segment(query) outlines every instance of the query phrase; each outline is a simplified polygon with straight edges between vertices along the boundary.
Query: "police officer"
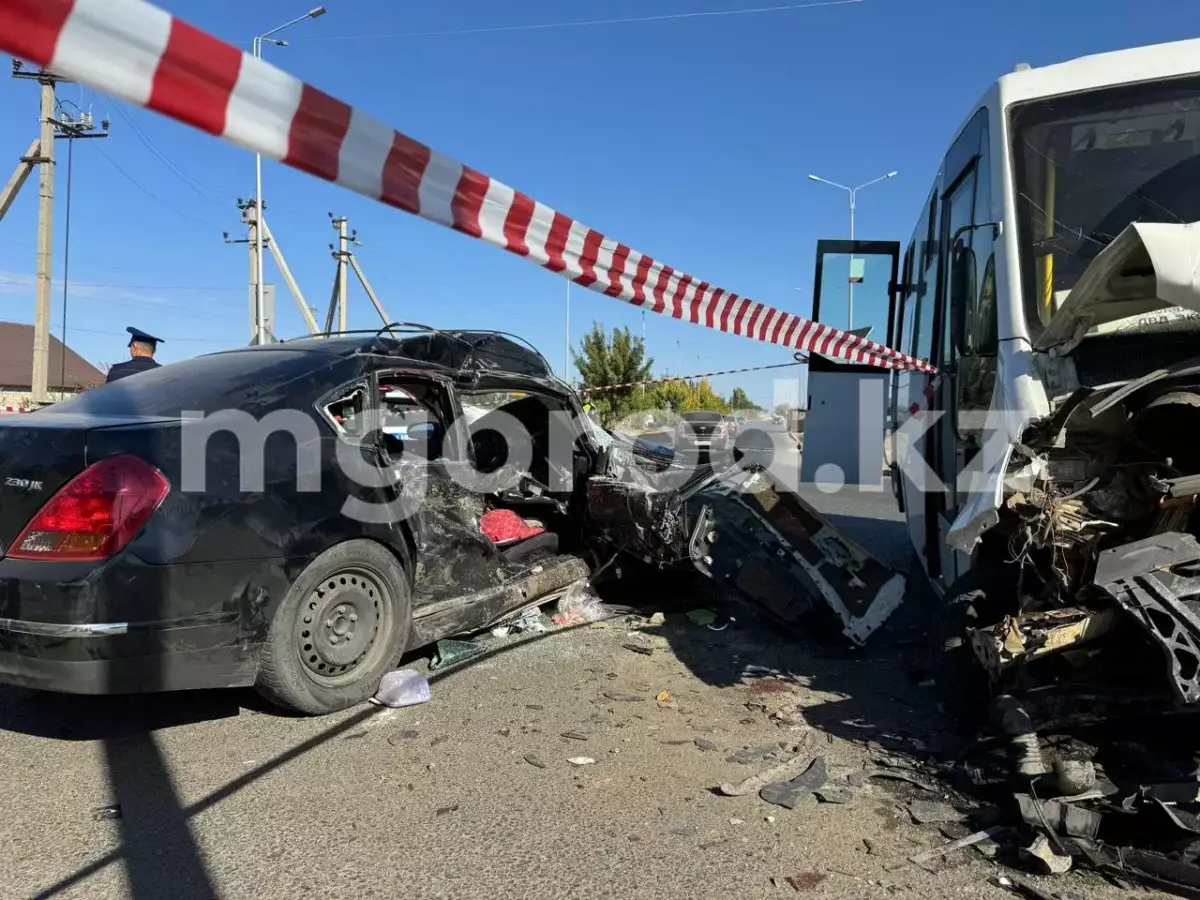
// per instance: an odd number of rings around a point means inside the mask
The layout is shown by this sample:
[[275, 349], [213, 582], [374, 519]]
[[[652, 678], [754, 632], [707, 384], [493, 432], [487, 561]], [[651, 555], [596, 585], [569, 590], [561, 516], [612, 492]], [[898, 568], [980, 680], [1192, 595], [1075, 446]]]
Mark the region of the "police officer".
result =
[[125, 362], [114, 365], [108, 371], [106, 383], [110, 383], [125, 377], [157, 368], [161, 365], [153, 359], [157, 344], [162, 340], [133, 327], [126, 327], [131, 336], [129, 347], [131, 359]]

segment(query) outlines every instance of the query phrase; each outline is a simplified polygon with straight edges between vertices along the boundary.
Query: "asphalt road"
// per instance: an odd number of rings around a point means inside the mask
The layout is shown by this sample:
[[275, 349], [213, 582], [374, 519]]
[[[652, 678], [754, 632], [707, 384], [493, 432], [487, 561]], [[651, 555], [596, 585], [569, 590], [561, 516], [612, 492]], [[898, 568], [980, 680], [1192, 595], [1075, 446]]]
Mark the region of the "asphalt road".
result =
[[[713, 786], [745, 778], [764, 766], [728, 761], [731, 751], [781, 741], [801, 744], [800, 753], [825, 757], [831, 778], [841, 784], [876, 757], [933, 752], [949, 740], [929, 692], [912, 669], [912, 646], [923, 643], [928, 592], [912, 582], [905, 607], [865, 651], [850, 651], [840, 639], [785, 636], [744, 615], [722, 633], [691, 622], [683, 612], [714, 600], [706, 583], [675, 577], [611, 587], [609, 599], [667, 613], [665, 625], [640, 631], [620, 620], [524, 638], [489, 639], [487, 654], [450, 671], [431, 673], [434, 700], [425, 706], [390, 712], [367, 706], [322, 719], [295, 719], [262, 707], [248, 691], [130, 698], [65, 698], [0, 687], [1, 897], [160, 900], [339, 898], [779, 898], [803, 891], [815, 897], [1007, 898], [987, 882], [995, 866], [970, 852], [958, 853], [946, 870], [932, 875], [905, 862], [908, 855], [947, 842], [937, 827], [913, 825], [905, 809], [916, 788], [888, 783], [856, 789], [848, 806], [807, 801], [790, 811], [754, 796], [720, 797]], [[909, 562], [903, 527], [887, 497], [812, 494], [812, 498], [868, 547], [902, 568]], [[1044, 887], [1105, 899], [1116, 891], [1075, 878]], [[568, 759], [587, 756], [596, 762], [576, 767]]]

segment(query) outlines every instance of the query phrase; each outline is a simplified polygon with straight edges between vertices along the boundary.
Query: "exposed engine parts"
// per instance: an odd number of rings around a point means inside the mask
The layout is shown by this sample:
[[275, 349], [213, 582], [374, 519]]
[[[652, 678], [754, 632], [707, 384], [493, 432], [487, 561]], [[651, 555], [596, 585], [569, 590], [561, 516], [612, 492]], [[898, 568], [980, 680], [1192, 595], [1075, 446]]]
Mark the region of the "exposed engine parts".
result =
[[[1111, 390], [1081, 390], [1064, 399], [1054, 415], [1030, 428], [1014, 451], [1002, 521], [992, 538], [1012, 591], [994, 591], [987, 613], [969, 632], [970, 645], [996, 692], [1026, 696], [1031, 715], [1060, 719], [1074, 705], [1086, 719], [1089, 703], [1071, 704], [1069, 697], [1110, 697], [1124, 704], [1133, 696], [1164, 709], [1179, 707], [1200, 710], [1200, 524], [1200, 452], [1195, 437], [1200, 430], [1200, 393], [1187, 386], [1149, 378]], [[1055, 694], [1054, 703], [1042, 703], [1048, 692]]]

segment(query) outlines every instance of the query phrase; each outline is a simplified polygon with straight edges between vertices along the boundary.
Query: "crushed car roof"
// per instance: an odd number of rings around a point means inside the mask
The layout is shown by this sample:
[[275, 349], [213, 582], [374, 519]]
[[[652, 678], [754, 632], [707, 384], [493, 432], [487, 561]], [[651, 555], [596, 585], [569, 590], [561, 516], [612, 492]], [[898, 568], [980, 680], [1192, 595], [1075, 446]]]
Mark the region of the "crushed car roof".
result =
[[499, 373], [542, 378], [554, 378], [551, 367], [544, 357], [522, 338], [503, 332], [468, 329], [437, 329], [413, 323], [393, 323], [377, 330], [336, 333], [329, 337], [311, 336], [254, 347], [225, 351], [212, 355], [279, 350], [316, 352], [336, 356], [366, 355], [390, 357], [452, 370]]

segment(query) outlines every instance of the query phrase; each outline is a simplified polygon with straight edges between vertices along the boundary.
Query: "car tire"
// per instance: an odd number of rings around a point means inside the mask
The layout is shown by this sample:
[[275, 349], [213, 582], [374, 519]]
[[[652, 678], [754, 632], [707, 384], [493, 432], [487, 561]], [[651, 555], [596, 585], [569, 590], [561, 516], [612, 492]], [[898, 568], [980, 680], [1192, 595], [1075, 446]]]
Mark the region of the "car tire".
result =
[[943, 598], [932, 633], [935, 643], [933, 649], [933, 672], [942, 706], [946, 713], [963, 728], [970, 729], [982, 724], [986, 719], [992, 692], [987, 674], [976, 658], [968, 632], [981, 624], [989, 606], [985, 577], [979, 569], [971, 569], [954, 582]]
[[275, 613], [259, 662], [256, 690], [272, 703], [303, 714], [320, 715], [346, 709], [373, 696], [383, 675], [394, 666], [405, 649], [413, 626], [408, 578], [396, 557], [380, 543], [358, 539], [339, 544], [320, 554], [301, 572]]

